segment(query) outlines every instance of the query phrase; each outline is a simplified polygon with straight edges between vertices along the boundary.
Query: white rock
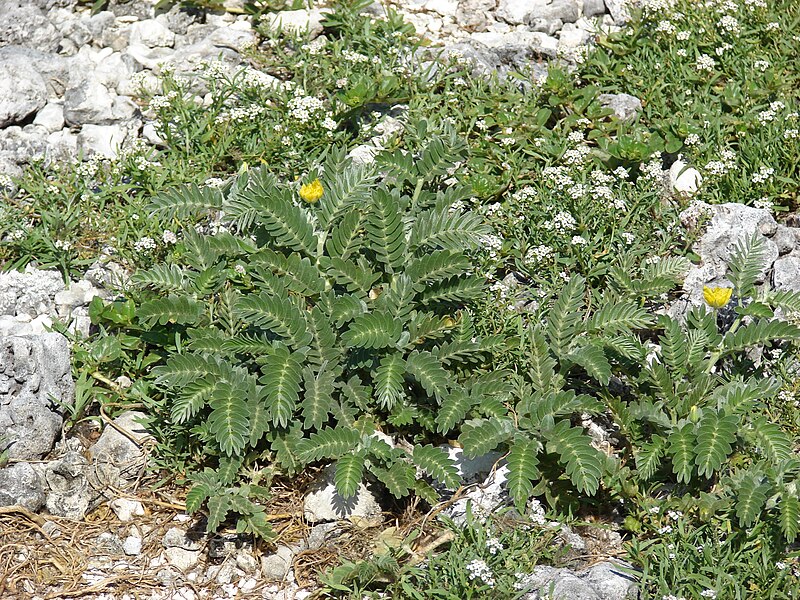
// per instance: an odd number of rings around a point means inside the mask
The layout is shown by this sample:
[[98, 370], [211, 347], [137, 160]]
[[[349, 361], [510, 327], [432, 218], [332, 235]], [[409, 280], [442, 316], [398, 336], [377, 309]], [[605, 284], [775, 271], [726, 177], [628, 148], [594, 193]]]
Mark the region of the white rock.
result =
[[678, 160], [670, 167], [669, 174], [670, 189], [675, 193], [682, 196], [691, 196], [695, 195], [702, 185], [702, 176], [697, 170], [689, 166], [683, 160]]
[[167, 47], [172, 47], [175, 42], [175, 33], [171, 31], [160, 22], [154, 19], [149, 19], [131, 24], [130, 33], [130, 44], [142, 44], [150, 48]]
[[214, 31], [207, 37], [207, 41], [216, 47], [223, 48], [229, 48], [238, 52], [244, 50], [245, 48], [254, 46], [256, 42], [256, 34], [251, 30], [242, 30], [238, 28], [230, 27], [222, 27]]
[[119, 95], [134, 97], [140, 97], [143, 93], [146, 95], [154, 95], [160, 93], [162, 89], [162, 84], [160, 79], [150, 71], [146, 70], [122, 78], [117, 86], [116, 90]]
[[455, 16], [458, 8], [458, 0], [428, 0], [424, 6], [425, 10], [435, 12], [442, 16]]
[[135, 556], [141, 553], [142, 545], [142, 539], [137, 536], [128, 536], [123, 543], [123, 550], [126, 555], [131, 556]]
[[64, 126], [64, 114], [63, 103], [59, 102], [48, 102], [37, 114], [32, 124], [42, 126], [52, 133], [61, 130]]
[[109, 506], [121, 522], [129, 522], [136, 516], [143, 516], [145, 513], [142, 503], [136, 500], [121, 498], [117, 498], [109, 503]]
[[110, 89], [114, 89], [118, 87], [121, 81], [128, 78], [134, 73], [129, 63], [122, 59], [122, 54], [118, 52], [112, 52], [98, 63], [94, 70], [94, 77], [102, 84]]
[[592, 36], [572, 23], [565, 23], [559, 34], [559, 45], [568, 48], [575, 48], [585, 43]]
[[158, 71], [159, 66], [173, 56], [174, 52], [169, 49], [160, 47], [156, 48], [152, 48], [140, 43], [134, 43], [129, 45], [125, 52], [145, 68]]
[[312, 39], [321, 34], [323, 30], [322, 22], [323, 12], [317, 9], [302, 10], [282, 11], [275, 13], [269, 13], [261, 17], [263, 23], [271, 30], [276, 31], [280, 29], [286, 32], [291, 32], [297, 34], [304, 34], [307, 30]]
[[171, 547], [164, 550], [163, 555], [168, 563], [184, 572], [196, 565], [199, 560], [200, 554], [199, 550], [195, 551], [187, 550], [177, 547]]
[[158, 133], [155, 124], [151, 122], [148, 123], [143, 126], [142, 134], [143, 138], [151, 144], [155, 146], [162, 147], [166, 146], [166, 142], [161, 137]]
[[85, 156], [96, 154], [112, 159], [117, 157], [120, 149], [126, 138], [127, 134], [124, 128], [114, 125], [97, 125], [87, 124], [82, 127], [81, 131], [78, 135], [78, 148], [83, 151]]
[[375, 497], [366, 487], [363, 483], [360, 483], [355, 496], [346, 500], [337, 493], [334, 483], [334, 469], [328, 468], [323, 473], [320, 479], [312, 486], [311, 491], [304, 500], [304, 514], [307, 521], [313, 523], [346, 519], [358, 519], [375, 520], [380, 518], [382, 510]]
[[543, 7], [548, 4], [548, 0], [500, 0], [496, 9], [495, 14], [498, 18], [512, 24], [522, 24], [526, 22], [526, 17], [535, 9]]
[[23, 120], [46, 105], [47, 99], [47, 86], [42, 76], [30, 66], [20, 63], [0, 63], [0, 128]]

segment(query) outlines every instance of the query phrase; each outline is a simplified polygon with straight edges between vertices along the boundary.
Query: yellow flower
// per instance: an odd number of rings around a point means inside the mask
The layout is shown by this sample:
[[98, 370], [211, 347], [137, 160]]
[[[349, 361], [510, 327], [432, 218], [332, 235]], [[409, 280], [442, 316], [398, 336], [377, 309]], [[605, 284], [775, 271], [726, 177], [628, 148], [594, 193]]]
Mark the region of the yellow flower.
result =
[[732, 288], [717, 287], [713, 287], [704, 286], [703, 291], [703, 295], [706, 302], [711, 308], [718, 309], [724, 307], [730, 301], [732, 293]]
[[319, 179], [315, 179], [313, 182], [302, 185], [299, 191], [300, 197], [305, 201], [312, 204], [317, 202], [322, 196], [324, 191], [321, 183]]

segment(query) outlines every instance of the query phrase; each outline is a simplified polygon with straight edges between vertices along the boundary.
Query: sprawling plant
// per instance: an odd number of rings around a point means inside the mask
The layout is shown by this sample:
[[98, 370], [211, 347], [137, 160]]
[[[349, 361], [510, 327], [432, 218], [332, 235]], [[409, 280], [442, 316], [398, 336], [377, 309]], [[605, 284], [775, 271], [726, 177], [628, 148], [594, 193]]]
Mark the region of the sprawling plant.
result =
[[[757, 351], [800, 338], [800, 327], [775, 317], [774, 310], [800, 311], [800, 293], [759, 290], [755, 284], [763, 276], [764, 240], [756, 236], [740, 243], [732, 255], [728, 277], [732, 288], [719, 290], [711, 304], [724, 304], [732, 296], [735, 301], [725, 308], [692, 307], [682, 319], [661, 315], [656, 319], [641, 301], [670, 289], [686, 264], [682, 259], [668, 259], [647, 267], [643, 276], [635, 280], [623, 268], [612, 270], [614, 287], [594, 299], [595, 310], [586, 309], [588, 294], [583, 278], [573, 277], [552, 305], [545, 323], [529, 328], [528, 363], [516, 408], [508, 418], [480, 423], [480, 451], [508, 443], [509, 487], [519, 505], [535, 493], [552, 494], [552, 486], [534, 486], [553, 472], [540, 467], [558, 457], [574, 487], [588, 495], [597, 491], [605, 471], [609, 476], [608, 483], [626, 496], [639, 496], [639, 486], [661, 481], [695, 493], [712, 490], [732, 503], [739, 522], [748, 527], [767, 509], [777, 508], [784, 533], [791, 541], [798, 535], [798, 477], [800, 469], [789, 434], [767, 418], [767, 403], [780, 386], [754, 363]], [[620, 469], [595, 448], [582, 428], [573, 426], [575, 413], [605, 413], [610, 416], [627, 448], [622, 451]], [[476, 434], [467, 424], [461, 437], [469, 449]]]
[[[206, 456], [217, 457], [215, 467], [197, 475], [186, 505], [195, 510], [208, 498], [211, 530], [232, 510], [247, 517], [242, 529], [264, 530], [245, 492], [229, 493], [239, 474], [258, 460], [271, 459], [286, 473], [296, 473], [311, 463], [335, 460], [335, 483], [343, 498], [352, 497], [367, 470], [397, 498], [414, 492], [431, 498], [432, 488], [416, 475], [417, 467], [446, 486], [458, 485], [456, 471], [445, 452], [432, 443], [460, 424], [467, 412], [492, 415], [508, 388], [501, 374], [476, 371], [494, 340], [478, 340], [466, 304], [484, 292], [484, 280], [475, 274], [468, 253], [480, 246], [489, 229], [476, 213], [461, 211], [456, 203], [468, 192], [439, 184], [461, 154], [462, 145], [454, 136], [432, 141], [416, 156], [398, 153], [383, 163], [384, 181], [380, 182], [375, 168], [352, 165], [342, 152], [330, 152], [319, 181], [302, 187], [281, 183], [264, 168], [245, 170], [223, 188], [184, 186], [154, 199], [152, 209], [163, 218], [180, 220], [221, 211], [225, 227], [212, 236], [185, 229], [176, 262], [156, 265], [135, 275], [135, 282], [159, 293], [138, 306], [138, 318], [150, 327], [167, 329], [174, 340], [164, 364], [153, 371], [169, 402], [172, 422], [189, 426], [190, 436], [204, 445]], [[412, 443], [406, 451], [389, 443], [381, 433], [400, 434]]]

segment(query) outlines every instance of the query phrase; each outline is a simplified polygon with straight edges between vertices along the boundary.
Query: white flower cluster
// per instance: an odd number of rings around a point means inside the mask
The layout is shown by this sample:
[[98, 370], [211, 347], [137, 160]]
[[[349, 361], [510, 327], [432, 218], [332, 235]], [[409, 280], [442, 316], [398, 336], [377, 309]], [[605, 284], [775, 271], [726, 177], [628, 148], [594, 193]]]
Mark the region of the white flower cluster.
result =
[[774, 203], [767, 197], [762, 197], [754, 202], [754, 207], [760, 209], [771, 211], [774, 207]]
[[499, 252], [502, 247], [503, 243], [503, 239], [496, 235], [487, 235], [483, 237], [483, 241], [488, 252], [490, 258], [494, 260], [499, 259]]
[[673, 7], [674, 1], [672, 0], [641, 0], [641, 8], [645, 16], [650, 17], [659, 16], [670, 13]]
[[201, 60], [198, 65], [199, 67], [209, 79], [214, 79], [219, 80], [224, 79], [225, 75], [226, 67], [225, 63], [219, 60]]
[[751, 178], [752, 183], [758, 184], [767, 182], [771, 178], [774, 173], [774, 168], [763, 166], [761, 166], [758, 172], [753, 174]]
[[164, 230], [162, 235], [162, 239], [163, 243], [170, 245], [176, 244], [178, 240], [176, 234], [170, 230]]
[[786, 108], [786, 106], [783, 102], [778, 100], [770, 103], [769, 109], [764, 111], [760, 111], [758, 115], [758, 119], [762, 125], [772, 121], [776, 118], [778, 114]]
[[759, 71], [764, 72], [770, 67], [770, 62], [766, 60], [758, 60], [754, 62], [754, 67], [759, 70]]
[[172, 90], [165, 95], [158, 95], [153, 97], [150, 102], [150, 108], [157, 111], [164, 109], [169, 107], [172, 101], [176, 99], [178, 95], [177, 91]]
[[69, 250], [72, 246], [71, 242], [62, 240], [56, 240], [54, 243], [54, 247], [65, 252]]
[[347, 61], [356, 64], [362, 63], [366, 63], [370, 61], [369, 57], [363, 54], [353, 51], [349, 49], [342, 50], [342, 57]]
[[703, 71], [712, 72], [716, 66], [716, 62], [713, 58], [706, 54], [702, 54], [697, 58], [695, 66], [698, 71]]
[[490, 587], [494, 587], [496, 582], [493, 574], [486, 562], [480, 559], [476, 559], [465, 565], [468, 573], [468, 578], [471, 580], [479, 579]]
[[323, 101], [317, 98], [310, 96], [306, 96], [301, 92], [290, 100], [288, 105], [290, 117], [302, 123], [307, 123], [313, 118], [319, 115], [324, 109]]
[[533, 498], [528, 502], [527, 511], [531, 520], [535, 525], [544, 526], [546, 523], [546, 515], [544, 506], [537, 499]]
[[320, 54], [327, 42], [327, 39], [323, 36], [315, 39], [309, 43], [302, 46], [301, 48], [307, 52], [312, 55], [316, 55]]
[[659, 154], [654, 154], [646, 164], [640, 166], [640, 169], [644, 178], [650, 180], [657, 180], [663, 177], [662, 161]]
[[741, 31], [741, 26], [738, 21], [735, 17], [728, 15], [724, 15], [716, 25], [725, 32], [730, 33], [736, 35]]
[[623, 238], [624, 241], [627, 245], [631, 245], [634, 241], [636, 236], [632, 233], [628, 232], [623, 232], [619, 235]]
[[486, 539], [486, 546], [488, 550], [491, 555], [496, 555], [504, 549], [503, 545], [499, 539], [491, 537]]
[[563, 154], [562, 160], [568, 165], [578, 166], [582, 165], [586, 162], [591, 150], [587, 145], [580, 145], [568, 150]]
[[536, 191], [533, 187], [529, 186], [525, 186], [515, 192], [512, 196], [513, 199], [523, 204], [534, 199], [537, 195]]
[[531, 265], [539, 263], [549, 258], [553, 255], [553, 249], [545, 245], [539, 245], [528, 249], [524, 258], [524, 262]]
[[751, 12], [757, 9], [767, 9], [767, 4], [765, 0], [744, 0], [745, 5]]
[[145, 236], [141, 238], [141, 239], [134, 243], [134, 250], [138, 252], [144, 253], [148, 253], [156, 249], [156, 242], [150, 237]]
[[254, 88], [268, 90], [275, 89], [277, 82], [276, 78], [256, 69], [248, 67], [243, 69], [240, 74], [242, 86], [246, 88]]
[[571, 242], [572, 246], [580, 246], [588, 244], [588, 242], [585, 238], [576, 235], [572, 237]]
[[563, 189], [574, 184], [573, 180], [568, 174], [567, 168], [563, 166], [550, 166], [544, 168], [542, 172], [543, 177], [548, 180], [553, 182], [559, 189]]
[[721, 176], [736, 168], [736, 153], [729, 149], [721, 151], [721, 160], [714, 160], [707, 163], [704, 168], [708, 175], [717, 176]]
[[227, 111], [223, 111], [215, 117], [215, 123], [220, 124], [229, 123], [243, 123], [249, 121], [251, 122], [256, 120], [266, 111], [266, 107], [254, 104], [247, 106], [233, 108]]
[[556, 232], [561, 233], [568, 233], [575, 229], [577, 223], [574, 217], [569, 212], [561, 211], [556, 214], [551, 222], [546, 222], [545, 227], [549, 229], [555, 229]]
[[669, 34], [673, 34], [677, 31], [677, 27], [669, 20], [661, 20], [658, 24], [656, 28], [656, 32], [663, 32]]

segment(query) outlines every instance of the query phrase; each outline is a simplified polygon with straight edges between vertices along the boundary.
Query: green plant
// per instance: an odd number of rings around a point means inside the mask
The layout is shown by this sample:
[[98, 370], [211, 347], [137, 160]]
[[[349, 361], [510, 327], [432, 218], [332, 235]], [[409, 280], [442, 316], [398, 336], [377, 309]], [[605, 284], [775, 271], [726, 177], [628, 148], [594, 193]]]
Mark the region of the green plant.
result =
[[558, 561], [562, 552], [554, 542], [557, 530], [535, 527], [511, 513], [494, 515], [489, 521], [478, 520], [468, 510], [465, 523], [457, 523], [443, 518], [443, 530], [436, 539], [440, 552], [423, 555], [411, 549], [420, 534], [416, 530], [403, 539], [390, 539], [388, 543], [381, 543], [380, 537], [371, 559], [356, 561], [346, 561], [323, 576], [324, 591], [328, 597], [371, 598], [391, 597], [403, 600], [455, 600], [490, 597], [505, 600], [516, 600], [530, 591], [525, 580], [527, 574], [537, 563]]
[[[181, 187], [153, 199], [152, 210], [161, 217], [182, 219], [208, 211], [222, 210], [232, 231], [204, 236], [185, 229], [174, 260], [137, 273], [133, 281], [158, 293], [145, 295], [137, 308], [137, 319], [145, 326], [166, 332], [176, 343], [165, 347], [167, 361], [153, 370], [156, 383], [168, 393], [170, 421], [189, 426], [190, 436], [204, 445], [204, 454], [218, 462], [218, 483], [226, 489], [240, 471], [263, 457], [271, 457], [285, 473], [296, 473], [310, 463], [334, 460], [336, 485], [343, 498], [352, 496], [367, 471], [399, 498], [413, 492], [432, 499], [432, 487], [415, 476], [415, 465], [449, 487], [459, 483], [445, 451], [430, 444], [458, 425], [467, 408], [492, 414], [507, 386], [500, 375], [475, 371], [495, 340], [478, 340], [465, 304], [482, 293], [484, 281], [474, 274], [464, 251], [476, 248], [489, 230], [478, 215], [452, 208], [465, 191], [440, 186], [440, 178], [461, 152], [461, 143], [453, 135], [430, 142], [413, 161], [398, 155], [389, 183], [377, 184], [374, 169], [351, 166], [341, 150], [329, 153], [321, 177], [324, 193], [317, 203], [302, 202], [293, 186], [282, 184], [263, 169], [246, 170], [223, 188]], [[208, 470], [190, 494], [189, 509], [196, 509], [206, 498], [217, 507], [207, 525], [213, 530], [235, 505], [221, 498]], [[375, 432], [398, 434], [415, 442], [411, 453], [390, 445]]]

